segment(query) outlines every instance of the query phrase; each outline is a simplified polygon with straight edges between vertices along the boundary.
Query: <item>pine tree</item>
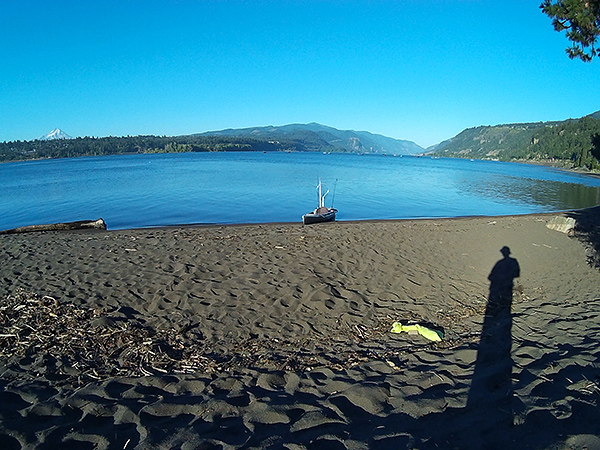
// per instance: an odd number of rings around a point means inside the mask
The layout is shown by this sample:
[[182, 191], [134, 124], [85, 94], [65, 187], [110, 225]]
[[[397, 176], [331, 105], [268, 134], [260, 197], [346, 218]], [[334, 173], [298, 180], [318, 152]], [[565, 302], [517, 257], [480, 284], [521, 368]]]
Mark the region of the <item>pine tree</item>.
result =
[[585, 62], [589, 62], [595, 57], [600, 57], [600, 50], [596, 48], [596, 43], [600, 34], [600, 0], [544, 0], [540, 7], [544, 13], [550, 17], [555, 30], [559, 32], [566, 31], [567, 38], [572, 42], [572, 46], [566, 49], [567, 55], [572, 59], [578, 58]]

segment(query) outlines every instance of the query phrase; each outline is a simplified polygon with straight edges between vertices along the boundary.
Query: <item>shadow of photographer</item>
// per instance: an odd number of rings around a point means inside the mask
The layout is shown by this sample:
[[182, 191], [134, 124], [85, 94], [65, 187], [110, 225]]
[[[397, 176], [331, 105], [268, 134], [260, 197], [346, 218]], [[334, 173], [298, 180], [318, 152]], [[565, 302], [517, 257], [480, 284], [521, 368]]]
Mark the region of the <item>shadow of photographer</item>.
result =
[[520, 276], [520, 268], [516, 259], [510, 256], [510, 249], [505, 246], [500, 250], [503, 256], [494, 266], [489, 275], [490, 287], [471, 387], [469, 393], [467, 404], [467, 409], [476, 409], [482, 413], [482, 420], [489, 420], [491, 426], [497, 427], [501, 424], [512, 425], [513, 421], [513, 410], [512, 399], [513, 395], [512, 374], [513, 361], [511, 356], [512, 330], [513, 317], [511, 311], [513, 296], [513, 280]]
[[[589, 383], [597, 374], [589, 353], [596, 355], [597, 315], [596, 300], [590, 301], [584, 310], [570, 302], [569, 314], [579, 317], [556, 317], [555, 309], [539, 310], [538, 323], [557, 323], [559, 328], [566, 329], [573, 320], [593, 320], [589, 331], [574, 328], [573, 332], [578, 333], [580, 345], [576, 347], [570, 337], [556, 344], [557, 348], [540, 346], [544, 353], [538, 360], [534, 359], [518, 369], [513, 379], [512, 334], [514, 317], [525, 319], [523, 313], [512, 315], [514, 279], [520, 276], [519, 264], [506, 246], [500, 250], [503, 256], [494, 266], [489, 274], [489, 293], [467, 399], [466, 407], [451, 407], [420, 417], [413, 425], [408, 420], [405, 428], [414, 439], [409, 448], [424, 450], [448, 448], [503, 450], [507, 448], [562, 448], [560, 442], [579, 448], [597, 448], [590, 445], [596, 443], [599, 429], [597, 418], [598, 406], [591, 396], [598, 397], [594, 390], [576, 390], [574, 380]], [[529, 392], [534, 392], [540, 407], [525, 406], [519, 396], [527, 396]], [[542, 383], [535, 374], [550, 366], [558, 367]], [[527, 356], [533, 356], [519, 343], [518, 348]], [[528, 305], [529, 311], [535, 310], [537, 305]]]
[[490, 282], [489, 293], [470, 386], [466, 406], [462, 408], [448, 408], [438, 413], [433, 413], [419, 418], [413, 429], [408, 427], [409, 433], [414, 437], [415, 443], [412, 447], [424, 450], [444, 448], [485, 449], [499, 449], [514, 448], [520, 437], [521, 427], [515, 427], [515, 411], [518, 415], [521, 408], [515, 402], [512, 377], [513, 360], [511, 356], [513, 316], [511, 311], [514, 279], [520, 276], [520, 268], [516, 259], [511, 257], [509, 247], [503, 247], [500, 251], [504, 257], [494, 265], [488, 277]]
[[513, 361], [511, 356], [512, 330], [513, 320], [511, 310], [513, 298], [513, 280], [521, 275], [518, 261], [510, 256], [510, 249], [505, 246], [500, 251], [504, 257], [494, 265], [488, 277], [490, 284], [490, 291], [486, 307], [473, 376], [467, 407], [472, 407], [481, 403], [486, 404], [486, 409], [493, 408], [496, 418], [503, 418], [512, 425], [512, 409], [511, 405], [512, 391], [512, 371]]

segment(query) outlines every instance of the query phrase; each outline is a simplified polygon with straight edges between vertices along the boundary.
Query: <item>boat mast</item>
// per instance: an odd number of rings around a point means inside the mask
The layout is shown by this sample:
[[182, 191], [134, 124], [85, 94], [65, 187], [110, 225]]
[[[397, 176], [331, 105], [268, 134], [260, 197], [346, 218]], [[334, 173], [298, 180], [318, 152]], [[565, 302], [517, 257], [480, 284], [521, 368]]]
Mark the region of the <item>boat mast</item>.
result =
[[319, 179], [319, 182], [317, 188], [318, 192], [319, 206], [320, 208], [322, 205], [321, 188], [321, 179]]
[[322, 195], [322, 188], [321, 179], [319, 179], [319, 182], [317, 187], [318, 189], [319, 203], [319, 207], [325, 207], [324, 201], [325, 203], [325, 197], [329, 192], [329, 190], [326, 191], [325, 194]]
[[337, 183], [338, 179], [336, 179], [334, 186], [333, 196], [332, 199], [331, 208], [335, 207], [334, 206], [335, 195], [336, 191]]

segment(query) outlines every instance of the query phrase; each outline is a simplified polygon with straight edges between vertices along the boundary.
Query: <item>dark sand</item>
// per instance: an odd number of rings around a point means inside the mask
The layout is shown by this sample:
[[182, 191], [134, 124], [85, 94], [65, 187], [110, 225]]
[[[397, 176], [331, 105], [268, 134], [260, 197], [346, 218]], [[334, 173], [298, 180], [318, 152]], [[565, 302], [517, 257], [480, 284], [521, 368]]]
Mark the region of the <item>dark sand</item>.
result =
[[[586, 223], [589, 244], [546, 226], [561, 214], [439, 220], [338, 223], [305, 226], [298, 224], [176, 228], [115, 231], [50, 232], [0, 236], [0, 448], [215, 449], [219, 448], [354, 449], [494, 449], [551, 449], [600, 448], [600, 271], [587, 263], [594, 255], [598, 209], [571, 215]], [[507, 245], [520, 266], [520, 277], [515, 280], [512, 312], [484, 318], [490, 287], [488, 275]], [[424, 324], [444, 331], [444, 340], [435, 344], [418, 335], [389, 333], [393, 321]]]

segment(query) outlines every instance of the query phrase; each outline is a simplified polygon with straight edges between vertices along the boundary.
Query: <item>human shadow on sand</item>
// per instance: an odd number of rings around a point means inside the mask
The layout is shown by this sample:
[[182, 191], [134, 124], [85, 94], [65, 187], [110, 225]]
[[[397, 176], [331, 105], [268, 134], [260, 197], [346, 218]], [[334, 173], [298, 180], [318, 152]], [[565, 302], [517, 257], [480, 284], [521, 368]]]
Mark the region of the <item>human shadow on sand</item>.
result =
[[490, 284], [489, 293], [467, 402], [465, 408], [452, 408], [438, 414], [431, 414], [421, 419], [421, 431], [424, 423], [431, 424], [429, 436], [419, 436], [419, 430], [414, 433], [417, 442], [416, 447], [421, 449], [453, 447], [468, 448], [511, 448], [515, 443], [514, 428], [515, 422], [514, 411], [519, 409], [518, 400], [513, 394], [512, 372], [513, 364], [511, 353], [513, 316], [511, 310], [513, 299], [513, 280], [520, 276], [520, 268], [516, 259], [511, 257], [509, 247], [503, 247], [500, 251], [503, 256], [493, 267], [488, 277]]
[[513, 318], [511, 310], [513, 298], [513, 280], [520, 276], [520, 268], [516, 259], [510, 256], [510, 249], [505, 246], [500, 250], [503, 256], [494, 266], [488, 277], [490, 284], [489, 295], [486, 307], [471, 386], [467, 402], [467, 409], [475, 409], [481, 413], [481, 421], [492, 420], [491, 424], [481, 423], [482, 426], [489, 425], [494, 427], [509, 426], [513, 425], [513, 398], [512, 371], [513, 361], [511, 355], [512, 330]]
[[[472, 358], [456, 371], [441, 368], [439, 377], [447, 380], [428, 390], [419, 380], [395, 381], [395, 371], [378, 369], [378, 364], [338, 372], [326, 367], [315, 367], [309, 371], [293, 371], [251, 367], [217, 373], [178, 375], [168, 374], [139, 378], [118, 377], [71, 388], [59, 387], [41, 371], [35, 379], [25, 382], [18, 379], [19, 371], [28, 371], [30, 366], [6, 368], [0, 380], [0, 449], [136, 448], [327, 449], [371, 448], [380, 450], [507, 449], [591, 448], [600, 432], [597, 383], [600, 379], [597, 367], [600, 330], [600, 299], [590, 300], [582, 307], [574, 303], [560, 304], [562, 315], [551, 308], [545, 311], [535, 302], [520, 306], [518, 313], [511, 314], [512, 282], [519, 273], [518, 264], [507, 250], [489, 275], [490, 289], [479, 343], [466, 342], [461, 350], [477, 350], [473, 376], [468, 373]], [[525, 307], [544, 319], [538, 323], [558, 324], [558, 329], [567, 330], [577, 321], [582, 321], [580, 337], [540, 346], [514, 370], [511, 349], [513, 317], [520, 324]], [[454, 404], [429, 413], [385, 402], [388, 395], [404, 395], [410, 404], [453, 397]], [[536, 397], [537, 405], [529, 404], [522, 422], [519, 401], [514, 392]], [[429, 349], [429, 363], [421, 361], [414, 371], [436, 367], [435, 349]], [[121, 309], [119, 315], [136, 315], [137, 311]], [[462, 403], [469, 383], [470, 387], [466, 407]]]
[[[595, 419], [599, 411], [597, 402], [591, 399], [587, 390], [575, 390], [573, 385], [598, 378], [594, 364], [586, 364], [590, 354], [597, 354], [594, 337], [597, 333], [595, 305], [600, 299], [591, 301], [584, 311], [572, 308], [562, 318], [548, 313], [549, 323], [560, 321], [566, 329], [573, 320], [592, 320], [579, 347], [559, 343], [557, 348], [547, 348], [542, 356], [533, 359], [525, 366], [519, 366], [513, 376], [513, 360], [511, 356], [513, 317], [511, 310], [513, 299], [513, 280], [521, 274], [519, 264], [511, 255], [507, 246], [500, 250], [504, 257], [495, 264], [489, 275], [490, 289], [466, 406], [461, 408], [448, 408], [439, 413], [432, 413], [422, 417], [407, 432], [413, 439], [411, 447], [423, 450], [447, 448], [503, 450], [507, 448], [538, 449], [567, 447], [572, 448], [596, 448], [587, 444], [599, 444], [600, 426]], [[543, 400], [536, 408], [526, 407], [515, 392], [527, 385], [532, 394]], [[535, 383], [536, 373], [544, 372], [543, 368], [558, 366], [556, 373], [546, 371], [545, 382]]]

